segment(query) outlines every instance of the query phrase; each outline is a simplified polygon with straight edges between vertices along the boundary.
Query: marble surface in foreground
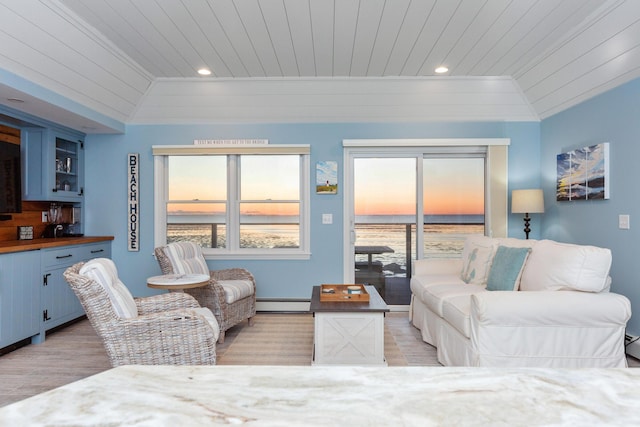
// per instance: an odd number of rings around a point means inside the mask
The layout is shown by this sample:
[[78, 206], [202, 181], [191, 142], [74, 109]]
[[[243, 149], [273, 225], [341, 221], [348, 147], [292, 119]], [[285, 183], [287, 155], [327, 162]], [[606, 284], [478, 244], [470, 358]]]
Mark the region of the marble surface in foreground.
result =
[[242, 366], [176, 367], [162, 366], [125, 366], [107, 371], [0, 409], [0, 425], [90, 426], [95, 425], [124, 426], [200, 426], [223, 425], [288, 426], [379, 426], [486, 426], [569, 426], [640, 425], [640, 369], [523, 369], [408, 367], [320, 367]]

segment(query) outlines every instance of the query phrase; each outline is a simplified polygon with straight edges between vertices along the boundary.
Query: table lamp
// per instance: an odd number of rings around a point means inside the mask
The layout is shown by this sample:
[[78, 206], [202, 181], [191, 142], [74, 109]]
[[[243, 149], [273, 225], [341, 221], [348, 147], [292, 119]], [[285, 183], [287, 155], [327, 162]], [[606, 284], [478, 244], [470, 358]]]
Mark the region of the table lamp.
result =
[[525, 189], [523, 190], [512, 190], [512, 213], [525, 213], [524, 222], [525, 226], [524, 231], [527, 239], [529, 238], [529, 234], [531, 230], [529, 227], [531, 218], [529, 216], [530, 213], [544, 213], [544, 206], [543, 193], [542, 189]]

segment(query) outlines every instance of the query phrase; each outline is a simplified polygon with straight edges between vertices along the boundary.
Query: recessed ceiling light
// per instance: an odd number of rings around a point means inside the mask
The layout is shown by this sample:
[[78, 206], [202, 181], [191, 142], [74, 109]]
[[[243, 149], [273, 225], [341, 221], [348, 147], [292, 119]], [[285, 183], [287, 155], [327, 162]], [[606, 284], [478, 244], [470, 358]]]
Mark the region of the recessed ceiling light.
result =
[[446, 67], [444, 66], [440, 66], [435, 69], [435, 71], [436, 73], [441, 74], [448, 72], [450, 70]]
[[198, 74], [205, 76], [207, 76], [211, 74], [211, 71], [209, 69], [205, 68], [202, 68], [198, 70]]
[[11, 97], [12, 98], [7, 98], [7, 101], [18, 103], [22, 103], [26, 102], [24, 100], [19, 98]]

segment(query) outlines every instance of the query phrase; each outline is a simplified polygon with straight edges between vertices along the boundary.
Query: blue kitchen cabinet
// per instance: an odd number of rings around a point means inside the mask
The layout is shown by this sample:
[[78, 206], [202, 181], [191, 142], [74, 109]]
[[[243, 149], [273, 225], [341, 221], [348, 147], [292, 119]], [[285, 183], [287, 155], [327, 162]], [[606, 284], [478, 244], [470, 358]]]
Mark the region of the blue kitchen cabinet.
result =
[[0, 254], [0, 349], [27, 338], [36, 336], [40, 333], [42, 320], [41, 321], [40, 262], [40, 250]]
[[63, 276], [64, 271], [73, 264], [99, 257], [111, 258], [111, 242], [105, 242], [97, 243], [68, 246], [41, 250], [42, 274], [42, 327], [41, 331], [43, 340], [46, 331], [82, 316], [84, 311], [79, 301]]
[[21, 144], [23, 191], [23, 200], [36, 201], [81, 202], [84, 194], [84, 135], [54, 128], [45, 128], [37, 127], [22, 129]]

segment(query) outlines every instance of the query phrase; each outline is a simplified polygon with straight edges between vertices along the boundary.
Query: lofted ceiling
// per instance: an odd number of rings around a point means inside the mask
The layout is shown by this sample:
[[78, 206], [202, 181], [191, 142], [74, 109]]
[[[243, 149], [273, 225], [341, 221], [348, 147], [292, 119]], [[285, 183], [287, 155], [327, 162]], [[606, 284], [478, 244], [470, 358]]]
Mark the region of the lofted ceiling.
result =
[[[640, 1], [618, 0], [0, 0], [0, 78], [0, 103], [47, 118], [49, 113], [62, 123], [89, 133], [121, 131], [116, 124], [281, 122], [462, 121], [531, 121], [540, 120], [614, 87], [640, 76]], [[197, 69], [210, 68], [212, 75], [199, 78]], [[450, 70], [441, 76], [433, 71], [441, 64]], [[27, 98], [18, 105], [6, 98]]]

